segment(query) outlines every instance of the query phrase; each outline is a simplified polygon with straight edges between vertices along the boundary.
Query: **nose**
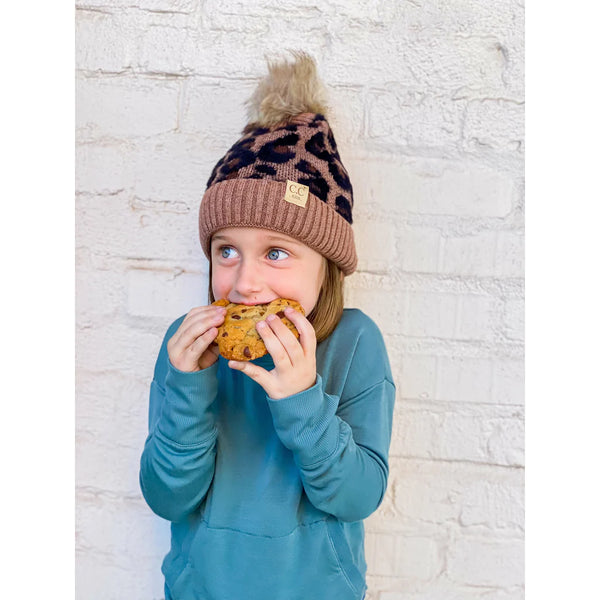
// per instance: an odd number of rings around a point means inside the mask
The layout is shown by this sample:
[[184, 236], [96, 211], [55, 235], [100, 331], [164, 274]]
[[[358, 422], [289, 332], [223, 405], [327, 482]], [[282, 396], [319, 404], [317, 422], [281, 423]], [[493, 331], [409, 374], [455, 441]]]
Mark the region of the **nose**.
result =
[[234, 290], [241, 301], [252, 301], [257, 299], [262, 289], [262, 281], [259, 268], [254, 262], [246, 260], [242, 260], [238, 267], [234, 284]]

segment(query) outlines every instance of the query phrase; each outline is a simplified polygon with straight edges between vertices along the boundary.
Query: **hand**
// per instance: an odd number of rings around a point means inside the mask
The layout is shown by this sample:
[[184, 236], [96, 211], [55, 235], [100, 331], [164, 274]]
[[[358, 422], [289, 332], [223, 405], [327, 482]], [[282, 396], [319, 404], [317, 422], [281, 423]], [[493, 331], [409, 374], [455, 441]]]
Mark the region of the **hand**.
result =
[[168, 342], [167, 347], [169, 358], [172, 365], [181, 371], [188, 372], [194, 372], [202, 370], [210, 366], [216, 362], [219, 354], [217, 348], [211, 345], [218, 333], [217, 327], [223, 323], [226, 312], [226, 308], [211, 305], [200, 307], [192, 308], [185, 317], [180, 326]]
[[303, 391], [313, 386], [316, 382], [316, 337], [314, 329], [309, 321], [301, 313], [289, 307], [284, 310], [286, 316], [295, 326], [299, 333], [299, 341], [285, 325], [277, 315], [270, 315], [267, 320], [258, 322], [256, 327], [273, 359], [275, 368], [270, 371], [249, 362], [229, 361], [229, 366], [233, 369], [241, 371], [259, 384], [271, 399], [280, 399]]

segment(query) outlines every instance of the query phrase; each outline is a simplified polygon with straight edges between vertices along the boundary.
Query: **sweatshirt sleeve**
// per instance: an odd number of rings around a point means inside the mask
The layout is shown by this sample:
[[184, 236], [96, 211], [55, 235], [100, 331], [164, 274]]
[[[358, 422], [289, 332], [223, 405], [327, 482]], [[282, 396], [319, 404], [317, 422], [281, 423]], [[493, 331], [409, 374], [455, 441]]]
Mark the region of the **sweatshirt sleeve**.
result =
[[156, 364], [154, 375], [150, 390], [149, 409], [149, 433], [141, 456], [139, 480], [143, 496], [150, 507], [156, 514], [170, 521], [179, 521], [195, 510], [205, 497], [213, 478], [215, 461], [217, 432], [215, 424], [214, 403], [217, 393], [217, 364], [198, 372], [189, 373], [180, 371], [170, 364], [166, 344], [183, 320], [183, 316], [170, 327], [163, 341]]
[[[349, 368], [354, 370], [354, 379], [364, 381], [359, 391], [352, 385], [352, 395], [346, 397], [343, 390], [340, 396], [325, 393], [323, 378], [318, 374], [315, 386], [298, 394], [278, 400], [268, 399], [275, 427], [282, 442], [291, 451], [300, 470], [304, 488], [309, 499], [316, 507], [345, 521], [356, 521], [366, 518], [380, 505], [387, 487], [389, 450], [395, 390], [383, 341], [377, 330], [375, 341], [358, 341]], [[370, 360], [379, 360], [386, 368], [373, 373], [363, 358], [368, 354]]]

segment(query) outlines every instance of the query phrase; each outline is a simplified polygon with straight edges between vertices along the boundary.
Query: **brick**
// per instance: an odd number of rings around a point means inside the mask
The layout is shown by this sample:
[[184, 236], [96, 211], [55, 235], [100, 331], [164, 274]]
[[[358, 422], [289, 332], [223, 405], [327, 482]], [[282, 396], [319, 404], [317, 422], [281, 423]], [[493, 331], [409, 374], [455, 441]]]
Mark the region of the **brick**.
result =
[[471, 93], [476, 92], [491, 95], [495, 93], [501, 94], [505, 88], [502, 79], [505, 61], [501, 46], [495, 38], [490, 36], [458, 35], [439, 28], [434, 36], [429, 32], [415, 36], [413, 43], [407, 45], [402, 58], [409, 66], [417, 85], [430, 87], [439, 90], [456, 90], [464, 87]]
[[493, 276], [495, 272], [495, 267], [497, 232], [491, 231], [465, 236], [443, 238], [443, 257], [440, 272], [445, 274], [458, 275]]
[[215, 164], [221, 156], [225, 154], [233, 143], [239, 139], [240, 133], [247, 121], [244, 100], [250, 96], [254, 88], [254, 82], [234, 80], [225, 80], [214, 83], [201, 78], [192, 77], [186, 82], [183, 108], [181, 118], [180, 127], [182, 132], [201, 136], [209, 140], [216, 154], [220, 153], [219, 157], [214, 159]]
[[524, 405], [524, 363], [523, 359], [494, 359], [493, 372], [492, 395], [491, 399], [494, 404], [509, 404]]
[[485, 358], [449, 357], [444, 356], [437, 359], [437, 381], [435, 393], [433, 397], [440, 400], [456, 402], [466, 402], [487, 403], [491, 402], [492, 378], [492, 360]]
[[472, 100], [467, 106], [465, 112], [463, 136], [465, 148], [472, 150], [478, 147], [492, 148], [498, 150], [514, 150], [523, 151], [524, 129], [524, 103], [500, 98], [496, 99]]
[[504, 332], [507, 338], [514, 340], [524, 341], [524, 300], [519, 298], [511, 299], [505, 301], [503, 320], [504, 320]]
[[414, 536], [399, 536], [382, 533], [371, 533], [366, 537], [365, 550], [366, 559], [370, 574], [375, 575], [393, 576], [421, 580], [428, 580], [441, 570], [441, 559], [437, 545], [432, 539]]
[[488, 462], [489, 458], [486, 449], [486, 424], [484, 415], [446, 412], [437, 432], [434, 449], [438, 457], [448, 460], [471, 460], [477, 462]]
[[522, 359], [480, 358], [461, 356], [433, 356], [412, 354], [403, 357], [399, 380], [399, 387], [402, 398], [432, 399], [448, 402], [462, 402], [488, 404], [507, 404], [522, 405], [524, 401], [524, 367]]
[[[119, 371], [139, 374], [145, 377], [152, 372], [166, 326], [161, 333], [133, 329], [121, 323], [108, 321], [108, 323], [96, 324], [92, 327], [76, 331], [77, 350], [76, 355], [76, 365], [79, 369], [84, 368], [92, 372], [107, 371]], [[176, 315], [169, 321], [174, 321], [176, 317], [181, 315]]]
[[510, 418], [493, 419], [489, 421], [487, 431], [487, 453], [489, 461], [498, 464], [503, 464], [513, 466], [524, 466], [524, 426], [523, 413], [516, 410]]
[[377, 596], [377, 600], [524, 600], [524, 589], [518, 589], [508, 592], [502, 590], [486, 588], [476, 588], [457, 586], [450, 588], [448, 583], [441, 582], [437, 582], [416, 593], [401, 591], [383, 591]]
[[393, 477], [388, 484], [392, 490], [394, 508], [402, 518], [401, 522], [406, 522], [406, 526], [414, 528], [418, 531], [423, 530], [426, 524], [444, 525], [451, 521], [457, 522], [461, 504], [457, 502], [460, 486], [464, 485], [460, 480], [456, 468], [448, 464], [438, 465], [434, 467], [424, 467], [419, 470], [407, 468], [400, 470], [396, 463], [403, 463], [398, 459], [391, 459], [391, 473], [399, 472], [398, 477]]
[[383, 92], [372, 92], [368, 100], [368, 121], [367, 136], [391, 143], [389, 144], [422, 147], [436, 147], [455, 144], [461, 137], [462, 115], [466, 101], [456, 101], [449, 96], [444, 97], [436, 96], [405, 86]]
[[412, 398], [431, 399], [435, 398], [437, 362], [437, 358], [433, 356], [428, 356], [406, 355], [402, 362], [402, 370], [399, 378], [399, 390], [402, 398]]
[[396, 248], [396, 244], [397, 228], [393, 222], [387, 222], [380, 220], [365, 220], [363, 219], [355, 232], [355, 241], [358, 258], [358, 268], [362, 271], [387, 272], [389, 265], [395, 262], [397, 253]]
[[454, 525], [464, 531], [493, 531], [494, 535], [522, 536], [524, 528], [524, 474], [522, 469], [507, 469], [492, 465], [479, 465], [471, 463], [443, 463], [410, 459], [392, 458], [390, 462], [390, 478], [388, 484], [388, 495], [391, 501], [391, 509], [378, 520], [379, 512], [369, 523], [369, 527], [377, 531], [393, 530], [400, 534], [405, 531], [425, 532], [428, 527], [438, 531], [440, 526]]
[[155, 316], [168, 318], [187, 313], [193, 306], [203, 306], [208, 304], [208, 273], [180, 273], [174, 272], [131, 269], [127, 274], [127, 310], [129, 314], [136, 316]]
[[203, 139], [198, 135], [173, 132], [158, 137], [139, 140], [134, 158], [135, 179], [134, 184], [134, 191], [137, 197], [146, 200], [169, 202], [178, 206], [184, 204], [193, 215], [191, 221], [197, 228], [197, 212], [210, 175], [217, 162], [225, 153], [224, 149], [206, 146]]
[[441, 417], [430, 412], [408, 410], [398, 404], [395, 410], [393, 426], [393, 431], [390, 449], [390, 456], [411, 456], [431, 458], [436, 455], [433, 441], [440, 428]]
[[198, 239], [198, 227], [196, 217], [189, 212], [186, 206], [168, 204], [155, 206], [140, 204], [130, 199], [125, 193], [112, 196], [96, 196], [80, 198], [77, 205], [76, 243], [79, 248], [86, 248], [99, 255], [157, 259], [161, 260], [176, 259], [193, 259], [199, 261], [205, 260]]
[[490, 297], [472, 294], [463, 294], [458, 297], [458, 301], [456, 321], [455, 339], [472, 340], [488, 340], [493, 338], [494, 332], [493, 330], [498, 310], [498, 301]]
[[[136, 0], [134, 6], [140, 9], [152, 11], [183, 12], [192, 12], [196, 6], [195, 0]], [[76, 3], [77, 8], [94, 7], [99, 4], [103, 7], [121, 9], [123, 8], [123, 0], [101, 0], [101, 3], [90, 0], [77, 0]]]
[[525, 253], [524, 240], [524, 236], [522, 232], [498, 231], [495, 262], [495, 275], [499, 277], [509, 277], [524, 278], [524, 257]]
[[139, 36], [136, 60], [138, 69], [153, 73], [165, 73], [187, 76], [193, 71], [193, 58], [195, 50], [195, 33], [189, 22], [189, 17], [184, 14], [161, 13], [147, 13], [142, 23], [139, 16], [136, 17]]
[[406, 228], [398, 232], [400, 248], [402, 270], [412, 272], [435, 273], [439, 272], [441, 240], [442, 240], [440, 232], [436, 229], [422, 228]]
[[501, 3], [482, 3], [477, 0], [466, 0], [457, 5], [450, 5], [443, 0], [431, 0], [425, 8], [413, 4], [402, 8], [402, 16], [413, 28], [415, 32], [426, 32], [432, 34], [443, 30], [464, 36], [470, 35], [477, 36], [496, 34], [499, 36], [508, 34], [516, 27], [521, 24], [517, 18], [523, 16], [522, 6], [513, 0]]
[[459, 410], [424, 407], [420, 409], [398, 405], [394, 417], [394, 426], [390, 454], [397, 457], [414, 457], [440, 460], [465, 461], [511, 466], [522, 466], [524, 459], [524, 446], [523, 417], [520, 412], [514, 412], [510, 407], [502, 408], [489, 405], [475, 405]]
[[[78, 193], [113, 194], [133, 186], [135, 176], [131, 149], [125, 144], [95, 144], [88, 143], [76, 145], [76, 162], [75, 169], [76, 189]], [[75, 208], [80, 206], [79, 198]], [[76, 226], [80, 226], [77, 220]]]
[[[128, 446], [122, 444], [122, 434], [115, 430], [115, 413], [94, 423], [94, 427], [97, 431], [93, 432], [80, 425], [76, 434], [76, 444], [77, 448], [76, 457], [76, 476], [79, 486], [89, 486], [105, 491], [139, 495], [138, 475], [139, 471], [139, 462], [145, 437], [140, 429], [135, 437], [128, 440]], [[148, 422], [146, 417], [141, 423]], [[135, 443], [135, 447], [130, 446]]]
[[402, 331], [405, 335], [417, 337], [437, 337], [447, 339], [487, 339], [491, 338], [494, 312], [494, 303], [492, 298], [471, 294], [459, 294], [424, 292], [407, 292], [407, 309]]
[[328, 116], [328, 120], [335, 135], [338, 151], [342, 160], [348, 171], [351, 179], [355, 198], [364, 198], [363, 194], [359, 194], [355, 184], [361, 176], [361, 170], [359, 166], [351, 167], [348, 161], [348, 152], [350, 144], [357, 145], [364, 144], [365, 112], [365, 97], [361, 87], [357, 85], [328, 85], [330, 104], [336, 107], [335, 112]]
[[[360, 15], [352, 26], [336, 19], [332, 19], [328, 37], [324, 36], [327, 41], [327, 47], [332, 56], [344, 55], [345, 61], [336, 61], [335, 71], [324, 72], [323, 76], [328, 83], [335, 84], [348, 81], [359, 82], [364, 86], [381, 86], [387, 82], [392, 81], [396, 84], [409, 86], [414, 84], [414, 76], [411, 72], [411, 65], [404, 60], [399, 60], [398, 48], [389, 42], [390, 31], [388, 27], [364, 27], [364, 17]], [[362, 9], [367, 4], [363, 3], [359, 5]], [[343, 3], [347, 7], [353, 3]]]
[[344, 292], [346, 307], [360, 309], [373, 319], [380, 329], [388, 335], [401, 334], [403, 325], [404, 295], [400, 293], [392, 297], [386, 286], [378, 285], [379, 280], [375, 277], [364, 276], [359, 280], [356, 273], [346, 285]]
[[513, 181], [505, 175], [490, 169], [462, 164], [432, 163], [423, 166], [423, 170], [409, 172], [401, 191], [402, 205], [405, 210], [420, 214], [492, 217], [502, 217], [507, 215], [511, 210], [514, 187]]
[[483, 540], [476, 538], [458, 538], [456, 543], [451, 546], [448, 553], [448, 576], [452, 581], [475, 586], [496, 586], [505, 588], [524, 584], [524, 550], [522, 541], [504, 540]]
[[116, 316], [123, 302], [122, 274], [112, 271], [102, 271], [80, 268], [76, 272], [76, 308], [77, 322], [80, 326], [89, 325], [104, 318]]
[[515, 530], [524, 531], [524, 498], [523, 481], [516, 485], [508, 485], [504, 482], [476, 481], [466, 489], [464, 494], [459, 518], [460, 524], [466, 527], [480, 525], [495, 530]]
[[138, 482], [139, 460], [147, 434], [149, 389], [153, 370], [153, 366], [143, 374], [143, 382], [114, 373], [79, 373], [77, 380], [76, 449], [76, 479], [79, 486], [129, 497], [138, 496], [140, 492]]
[[[77, 495], [76, 536], [76, 584], [78, 597], [89, 598], [101, 596], [105, 598], [162, 598], [156, 591], [164, 589], [164, 579], [159, 568], [165, 555], [169, 551], [170, 524], [156, 517], [144, 503], [142, 499], [125, 499], [89, 490], [78, 490]], [[124, 577], [123, 573], [136, 573], [136, 577]]]
[[128, 68], [132, 62], [132, 58], [135, 53], [135, 36], [131, 35], [132, 23], [130, 19], [125, 19], [120, 15], [95, 11], [78, 10], [76, 14], [75, 45], [75, 56], [77, 68], [88, 71], [100, 71], [118, 73]]
[[426, 581], [439, 574], [442, 569], [442, 564], [441, 553], [435, 541], [429, 538], [401, 536], [396, 538], [395, 553], [396, 560], [395, 573], [398, 577], [422, 580]]
[[408, 158], [389, 160], [382, 157], [363, 160], [361, 170], [370, 183], [372, 190], [368, 198], [380, 206], [380, 211], [390, 211], [386, 199], [393, 198], [395, 210], [422, 215], [435, 215], [479, 217], [505, 217], [510, 213], [515, 195], [515, 182], [511, 176], [498, 170], [465, 161], [459, 162], [447, 159], [418, 159]]
[[422, 337], [433, 337], [450, 338], [454, 337], [456, 315], [458, 304], [458, 296], [454, 294], [418, 292], [408, 292], [407, 297], [408, 306], [405, 320], [403, 324], [403, 333], [409, 336]]
[[76, 81], [76, 125], [80, 134], [96, 138], [106, 136], [125, 138], [133, 136], [149, 136], [173, 130], [177, 127], [177, 114], [180, 83], [176, 81], [128, 76], [129, 77], [88, 78], [78, 77]]

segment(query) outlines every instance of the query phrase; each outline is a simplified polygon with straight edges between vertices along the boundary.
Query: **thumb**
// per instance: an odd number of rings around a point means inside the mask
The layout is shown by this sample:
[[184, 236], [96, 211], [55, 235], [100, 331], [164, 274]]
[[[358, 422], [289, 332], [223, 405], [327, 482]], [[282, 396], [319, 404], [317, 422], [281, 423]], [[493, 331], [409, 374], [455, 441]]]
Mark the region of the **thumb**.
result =
[[228, 363], [229, 367], [242, 372], [261, 386], [268, 393], [267, 388], [270, 376], [270, 372], [262, 368], [249, 362], [230, 360]]

